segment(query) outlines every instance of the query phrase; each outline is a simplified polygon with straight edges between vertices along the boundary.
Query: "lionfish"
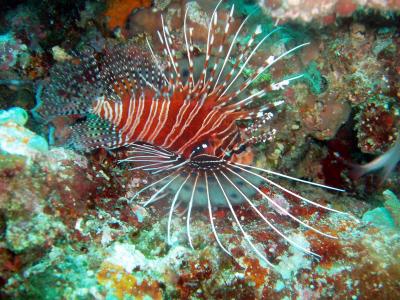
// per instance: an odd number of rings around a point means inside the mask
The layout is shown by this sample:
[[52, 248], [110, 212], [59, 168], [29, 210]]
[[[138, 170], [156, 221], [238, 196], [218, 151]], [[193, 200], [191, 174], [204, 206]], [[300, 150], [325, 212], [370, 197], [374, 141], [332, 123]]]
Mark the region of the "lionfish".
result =
[[[214, 223], [213, 208], [228, 208], [243, 237], [258, 256], [269, 265], [274, 266], [255, 245], [239, 219], [234, 207], [246, 203], [278, 235], [292, 245], [311, 255], [319, 256], [290, 238], [271, 220], [265, 217], [251, 199], [257, 194], [268, 200], [275, 210], [301, 225], [325, 237], [336, 238], [304, 222], [263, 191], [260, 185], [267, 184], [307, 203], [333, 212], [346, 214], [308, 199], [271, 180], [266, 175], [275, 176], [337, 191], [342, 190], [320, 184], [307, 181], [239, 162], [234, 158], [254, 144], [268, 139], [268, 134], [247, 138], [237, 123], [241, 120], [251, 120], [250, 129], [256, 129], [272, 117], [274, 109], [281, 101], [254, 108], [254, 100], [262, 98], [270, 91], [283, 88], [301, 75], [273, 83], [260, 91], [249, 93], [249, 88], [263, 73], [280, 60], [310, 43], [301, 44], [275, 57], [271, 56], [251, 75], [243, 80], [243, 72], [262, 44], [280, 29], [275, 29], [262, 37], [261, 26], [257, 26], [247, 42], [236, 54], [236, 62], [228, 66], [240, 33], [248, 20], [249, 15], [242, 21], [232, 38], [230, 33], [234, 19], [234, 5], [223, 19], [220, 42], [216, 45], [216, 33], [221, 21], [218, 15], [219, 1], [210, 18], [202, 72], [195, 77], [195, 50], [192, 40], [193, 28], [187, 28], [188, 10], [184, 14], [183, 33], [188, 70], [188, 75], [184, 78], [170, 31], [161, 17], [162, 29], [158, 33], [166, 63], [161, 63], [161, 59], [156, 55], [147, 39], [147, 50], [129, 43], [106, 47], [102, 54], [80, 53], [76, 61], [57, 64], [51, 71], [51, 82], [43, 89], [40, 102], [34, 111], [47, 120], [60, 115], [81, 115], [87, 118], [73, 126], [70, 142], [75, 149], [88, 151], [99, 148], [111, 149], [129, 147], [129, 157], [120, 161], [134, 165], [131, 170], [141, 170], [162, 176], [136, 193], [135, 197], [145, 191], [156, 188], [156, 192], [145, 202], [144, 206], [157, 202], [162, 194], [169, 193], [172, 199], [168, 216], [167, 240], [171, 244], [171, 224], [174, 211], [179, 204], [186, 207], [186, 228], [188, 243], [193, 248], [191, 233], [191, 215], [194, 208], [205, 208], [208, 213], [212, 231], [218, 245], [227, 254], [232, 255], [219, 236]], [[212, 58], [213, 48], [216, 55]]]

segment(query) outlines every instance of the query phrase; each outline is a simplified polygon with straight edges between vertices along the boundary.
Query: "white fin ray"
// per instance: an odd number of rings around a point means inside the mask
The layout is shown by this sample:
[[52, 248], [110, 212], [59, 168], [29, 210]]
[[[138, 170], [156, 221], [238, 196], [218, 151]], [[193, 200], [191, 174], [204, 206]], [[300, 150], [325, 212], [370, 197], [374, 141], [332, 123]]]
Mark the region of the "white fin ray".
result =
[[[237, 174], [238, 176], [248, 184], [254, 188], [259, 194], [266, 198], [269, 202], [273, 204], [275, 208], [276, 208], [280, 211], [285, 215], [289, 216], [292, 219], [298, 223], [311, 230], [315, 232], [320, 234], [320, 235], [328, 237], [328, 238], [337, 239], [337, 237], [327, 234], [323, 232], [316, 228], [315, 228], [304, 222], [292, 214], [286, 209], [281, 206], [273, 199], [267, 195], [265, 193], [252, 183], [241, 175]], [[251, 172], [240, 167], [236, 166], [238, 168], [244, 171], [246, 171], [252, 174], [253, 175], [258, 175], [257, 173]]]
[[190, 247], [194, 250], [193, 243], [192, 245], [192, 240], [190, 230], [190, 220], [192, 208], [193, 206], [194, 196], [196, 189], [197, 182], [199, 177], [199, 173], [197, 173], [193, 186], [192, 192], [189, 204], [187, 215], [186, 226], [187, 232], [187, 236]]
[[[305, 248], [299, 244], [295, 242], [289, 238], [284, 234], [265, 217], [260, 211], [250, 200], [231, 180], [222, 170], [221, 174], [225, 176], [225, 177], [236, 189], [245, 199], [247, 202], [259, 216], [263, 219], [266, 224], [270, 227], [280, 236], [286, 240], [286, 241], [304, 252], [317, 257], [321, 259], [321, 256]], [[228, 170], [236, 175], [240, 178], [237, 173], [232, 170], [229, 168], [227, 168]]]
[[175, 193], [169, 212], [168, 218], [167, 231], [167, 241], [170, 246], [171, 244], [171, 228], [172, 218], [175, 206], [176, 206], [176, 203], [179, 197], [179, 195], [182, 189], [191, 176], [190, 173], [183, 182]]
[[206, 171], [204, 175], [205, 176], [206, 190], [207, 199], [207, 203], [209, 215], [212, 231], [217, 242], [221, 249], [230, 256], [233, 256], [231, 252], [224, 247], [218, 236], [214, 223], [212, 211], [212, 204], [210, 199], [209, 190], [208, 178], [208, 174]]
[[275, 266], [259, 251], [251, 240], [249, 235], [243, 228], [235, 212], [223, 187], [220, 182], [219, 178], [218, 177], [213, 170], [212, 172], [223, 194], [232, 214], [235, 220], [235, 221], [239, 228], [243, 236], [248, 243], [256, 254], [266, 263], [272, 268], [275, 268]]

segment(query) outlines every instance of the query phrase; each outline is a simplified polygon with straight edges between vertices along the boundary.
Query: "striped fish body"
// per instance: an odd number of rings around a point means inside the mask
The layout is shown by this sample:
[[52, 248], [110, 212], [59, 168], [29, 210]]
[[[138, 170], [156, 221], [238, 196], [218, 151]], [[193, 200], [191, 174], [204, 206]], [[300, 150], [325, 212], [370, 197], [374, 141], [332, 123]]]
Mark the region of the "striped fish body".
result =
[[[208, 155], [221, 158], [226, 152], [230, 151], [243, 141], [240, 135], [240, 131], [235, 121], [246, 114], [245, 112], [231, 112], [225, 107], [218, 106], [216, 95], [210, 95], [201, 103], [201, 92], [189, 91], [189, 87], [185, 86], [181, 89], [176, 89], [168, 99], [158, 95], [153, 91], [148, 89], [134, 94], [128, 90], [119, 95], [121, 101], [117, 102], [101, 98], [93, 103], [93, 112], [103, 119], [108, 120], [116, 129], [119, 134], [120, 138], [115, 146], [120, 146], [135, 143], [144, 143], [156, 146], [179, 155], [185, 159], [189, 159], [194, 149], [199, 145], [208, 145], [203, 149]], [[192, 98], [190, 94], [197, 94], [197, 98]]]

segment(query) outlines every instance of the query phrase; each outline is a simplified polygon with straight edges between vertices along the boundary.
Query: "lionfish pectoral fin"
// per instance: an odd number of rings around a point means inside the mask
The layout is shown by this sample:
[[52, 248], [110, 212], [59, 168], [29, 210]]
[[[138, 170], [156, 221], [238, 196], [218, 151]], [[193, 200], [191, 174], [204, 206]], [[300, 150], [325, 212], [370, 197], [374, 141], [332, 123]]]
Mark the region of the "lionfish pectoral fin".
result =
[[222, 178], [223, 172], [216, 171], [216, 172], [212, 171], [212, 175], [213, 175], [222, 193], [227, 205], [229, 208], [237, 226], [238, 226], [240, 231], [242, 234], [244, 239], [245, 239], [252, 249], [257, 255], [260, 258], [268, 265], [272, 268], [274, 268], [274, 266], [262, 252], [257, 247], [253, 242], [251, 237], [246, 231], [244, 227], [242, 226], [241, 221], [238, 217], [233, 207], [229, 197], [226, 192], [226, 188], [227, 186], [220, 181]]
[[173, 200], [172, 201], [168, 216], [167, 235], [167, 241], [170, 246], [172, 244], [171, 239], [171, 228], [173, 213], [176, 207], [178, 206], [179, 202], [179, 196], [182, 189], [185, 186], [191, 175], [189, 175], [191, 174], [187, 175], [185, 179], [182, 180], [182, 182], [180, 182], [175, 191]]
[[130, 149], [127, 152], [128, 156], [124, 159], [119, 160], [120, 163], [129, 163], [133, 166], [128, 169], [131, 170], [141, 170], [146, 171], [152, 174], [156, 174], [168, 171], [168, 172], [172, 172], [177, 170], [181, 167], [188, 163], [180, 157], [180, 156], [159, 147], [148, 144], [142, 143], [137, 142], [125, 145]]
[[[219, 179], [224, 188], [224, 192], [229, 198], [230, 203], [234, 206], [239, 205], [245, 202], [245, 197], [252, 198], [257, 194], [256, 190], [255, 190], [250, 186], [241, 178], [237, 176], [229, 176], [230, 182], [226, 178], [222, 177]], [[212, 198], [213, 204], [220, 207], [228, 207], [224, 196], [221, 192], [220, 188], [217, 181], [216, 181], [215, 177], [210, 177], [208, 178], [210, 189], [210, 194]], [[248, 180], [257, 186], [263, 182], [256, 177], [252, 175], [244, 174], [239, 170], [242, 176], [245, 176], [247, 180]], [[240, 192], [234, 187], [239, 187]]]
[[[31, 111], [32, 115], [37, 119], [43, 120], [45, 122], [49, 122], [56, 117], [60, 116], [81, 115], [85, 115], [90, 112], [92, 107], [91, 102], [83, 101], [77, 97], [75, 98], [69, 95], [70, 99], [73, 99], [69, 102], [66, 98], [62, 97], [56, 98], [51, 96], [47, 98], [43, 97], [39, 91], [36, 96], [36, 105]], [[44, 92], [49, 93], [49, 91], [47, 90]]]
[[49, 121], [55, 117], [59, 116], [74, 115], [85, 115], [91, 111], [92, 107], [92, 103], [99, 95], [100, 88], [96, 82], [95, 73], [96, 63], [96, 59], [90, 51], [85, 51], [74, 57], [73, 61], [68, 61], [54, 65], [50, 70], [49, 78], [50, 82], [43, 82], [38, 85], [35, 96], [36, 100], [36, 105], [32, 110], [32, 114], [45, 120]]
[[[345, 215], [350, 218], [357, 223], [360, 221], [354, 216], [349, 213], [338, 210], [331, 207], [320, 204], [301, 195], [281, 185], [265, 176], [260, 174], [267, 174], [287, 179], [293, 181], [302, 183], [313, 186], [330, 190], [337, 192], [345, 192], [345, 190], [334, 187], [305, 180], [297, 178], [273, 171], [239, 163], [231, 163], [230, 166], [231, 166], [230, 170], [233, 170], [232, 166], [234, 166], [240, 170], [253, 175], [263, 180], [264, 183], [269, 185], [291, 195], [296, 198], [303, 201], [308, 204], [321, 208], [327, 211], [334, 212], [340, 214]], [[256, 188], [261, 195], [269, 200], [276, 207], [282, 212], [290, 217], [297, 222], [305, 227], [310, 229], [320, 234], [329, 238], [337, 239], [337, 237], [325, 233], [317, 229], [310, 226], [291, 214], [286, 210], [276, 205], [276, 203], [262, 191], [258, 187], [252, 186]], [[250, 182], [247, 183], [251, 184]]]
[[[319, 255], [313, 252], [291, 239], [278, 227], [262, 213], [259, 209], [243, 192], [230, 178], [229, 174], [228, 174], [223, 171], [221, 171], [221, 173], [237, 190], [245, 199], [247, 203], [268, 226], [276, 233], [284, 239], [290, 244], [303, 251], [304, 252], [314, 256], [315, 257], [320, 257]], [[226, 169], [237, 176], [241, 176], [239, 174], [230, 169]]]
[[122, 145], [120, 135], [117, 131], [114, 125], [113, 125], [108, 121], [97, 116], [93, 114], [89, 114], [85, 121], [78, 122], [71, 126], [71, 135], [66, 144], [76, 150], [85, 152], [99, 148], [104, 147], [109, 149], [118, 147]]
[[[207, 207], [208, 205], [207, 190], [212, 204], [212, 208], [227, 207], [227, 204], [215, 178], [210, 171], [204, 171], [207, 175], [201, 174], [196, 182], [195, 189], [193, 189], [195, 181], [196, 175], [188, 173], [182, 172], [180, 175], [181, 178], [189, 177], [186, 181], [184, 186], [180, 187], [182, 179], [171, 184], [167, 187], [174, 196], [179, 189], [179, 200], [188, 204], [192, 201], [192, 207]], [[232, 177], [231, 179], [233, 183], [241, 188], [242, 194], [237, 191], [228, 181], [223, 178], [219, 179], [224, 186], [225, 192], [230, 199], [230, 203], [235, 206], [243, 203], [244, 199], [243, 194], [250, 198], [256, 194], [256, 191], [243, 180], [237, 177]], [[258, 186], [262, 181], [254, 176], [241, 173], [244, 176], [254, 184]]]

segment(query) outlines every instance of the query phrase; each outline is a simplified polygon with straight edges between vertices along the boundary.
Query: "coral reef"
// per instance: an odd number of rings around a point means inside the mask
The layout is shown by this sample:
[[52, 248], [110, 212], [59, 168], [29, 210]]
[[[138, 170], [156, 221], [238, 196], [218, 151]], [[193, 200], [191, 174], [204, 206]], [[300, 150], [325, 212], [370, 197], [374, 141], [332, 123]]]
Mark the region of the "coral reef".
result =
[[271, 1], [263, 0], [259, 0], [259, 5], [263, 8], [265, 12], [269, 14], [273, 17], [283, 21], [294, 20], [299, 20], [305, 22], [319, 22], [325, 25], [335, 22], [336, 18], [341, 17], [347, 17], [352, 15], [358, 9], [373, 9], [382, 11], [382, 13], [389, 13], [391, 11], [400, 11], [400, 3], [395, 0], [390, 1], [378, 0], [326, 0], [319, 1], [311, 0], [299, 1], [301, 0], [277, 0]]
[[11, 32], [6, 34], [0, 35], [0, 70], [5, 71], [15, 66], [18, 60], [22, 61], [27, 54], [27, 49], [26, 45], [22, 44], [21, 41], [15, 39]]
[[[215, 225], [220, 238], [233, 256], [226, 255], [214, 240], [207, 211], [192, 211], [192, 249], [187, 245], [185, 207], [179, 207], [171, 222], [171, 244], [166, 240], [170, 197], [162, 198], [156, 206], [142, 207], [152, 193], [146, 192], [134, 199], [135, 193], [154, 179], [145, 172], [127, 169], [117, 161], [126, 157], [125, 150], [113, 151], [99, 150], [89, 154], [77, 153], [63, 145], [69, 133], [68, 126], [79, 117], [61, 117], [47, 124], [28, 111], [34, 107], [34, 97], [40, 98], [41, 86], [48, 81], [50, 67], [58, 62], [71, 60], [75, 52], [91, 49], [97, 56], [106, 45], [128, 40], [144, 47], [148, 38], [156, 53], [161, 53], [157, 33], [161, 28], [161, 13], [170, 28], [177, 57], [185, 61], [185, 43], [182, 29], [184, 10], [188, 8], [188, 26], [193, 28], [196, 59], [202, 59], [207, 46], [207, 27], [216, 2], [207, 0], [185, 2], [174, 0], [140, 1], [55, 1], [39, 3], [30, 0], [4, 6], [0, 25], [0, 298], [9, 299], [371, 299], [398, 299], [400, 295], [400, 176], [397, 168], [379, 185], [373, 173], [354, 180], [349, 174], [352, 165], [366, 163], [391, 149], [399, 137], [400, 61], [400, 43], [398, 23], [400, 5], [398, 1], [287, 0], [257, 1], [232, 0], [221, 3], [219, 17], [222, 21], [229, 14], [231, 3], [236, 5], [235, 21], [230, 31], [234, 34], [246, 16], [252, 13], [245, 30], [239, 34], [227, 64], [235, 65], [237, 52], [249, 40], [252, 30], [260, 23], [263, 32], [269, 32], [276, 23], [286, 25], [259, 50], [244, 71], [243, 79], [251, 76], [262, 62], [303, 42], [310, 42], [309, 46], [283, 59], [252, 84], [254, 90], [266, 87], [272, 78], [283, 79], [299, 74], [304, 75], [283, 91], [271, 91], [262, 101], [283, 101], [269, 127], [258, 128], [260, 135], [273, 133], [268, 140], [250, 150], [240, 159], [299, 178], [346, 189], [346, 192], [335, 193], [297, 183], [277, 182], [308, 198], [355, 216], [359, 221], [307, 205], [286, 192], [280, 195], [263, 185], [261, 190], [302, 220], [338, 238], [330, 239], [297, 225], [265, 199], [255, 198], [254, 203], [266, 217], [299, 245], [318, 254], [322, 258], [315, 258], [288, 244], [267, 227], [247, 205], [234, 208], [257, 249], [271, 259], [276, 268], [272, 269], [251, 252], [228, 209], [220, 208], [213, 211]], [[194, 70], [199, 74], [202, 70], [197, 63]]]
[[400, 123], [400, 113], [397, 101], [390, 99], [383, 99], [379, 100], [371, 101], [364, 106], [356, 118], [358, 122], [356, 127], [357, 131], [358, 145], [362, 152], [366, 153], [377, 154], [387, 151], [397, 138], [397, 134]]

